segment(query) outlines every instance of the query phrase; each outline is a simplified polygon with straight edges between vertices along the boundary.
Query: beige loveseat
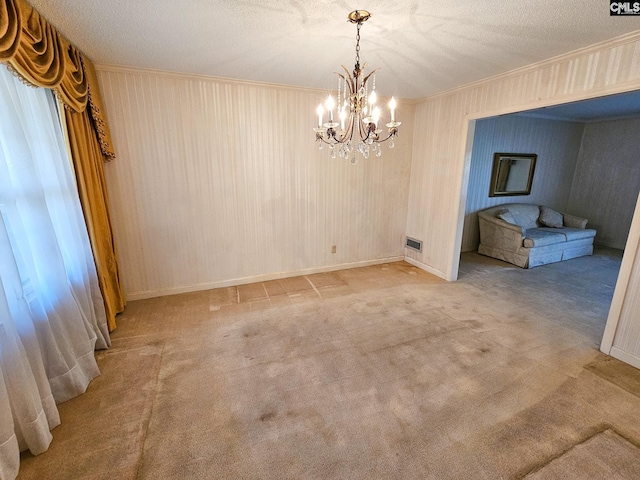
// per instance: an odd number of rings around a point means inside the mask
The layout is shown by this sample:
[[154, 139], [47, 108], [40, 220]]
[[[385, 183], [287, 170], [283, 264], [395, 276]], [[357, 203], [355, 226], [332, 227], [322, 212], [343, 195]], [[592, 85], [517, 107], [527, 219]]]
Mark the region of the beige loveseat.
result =
[[562, 214], [544, 206], [518, 203], [498, 205], [479, 212], [480, 243], [478, 253], [505, 261], [523, 268], [528, 268], [592, 254], [595, 230], [586, 228], [587, 220], [573, 215]]

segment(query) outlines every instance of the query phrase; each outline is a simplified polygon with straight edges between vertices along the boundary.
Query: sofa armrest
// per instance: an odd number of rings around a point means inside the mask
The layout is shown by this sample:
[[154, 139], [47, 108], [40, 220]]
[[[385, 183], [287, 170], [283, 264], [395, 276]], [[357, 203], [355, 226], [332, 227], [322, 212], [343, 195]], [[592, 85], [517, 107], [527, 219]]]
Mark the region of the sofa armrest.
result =
[[568, 214], [563, 214], [563, 224], [565, 227], [574, 228], [585, 229], [587, 224], [587, 219], [572, 215]]
[[524, 235], [525, 229], [518, 225], [510, 223], [496, 217], [488, 215], [479, 215], [479, 220], [487, 222], [487, 226], [492, 225], [499, 228], [505, 228]]
[[522, 246], [524, 232], [522, 227], [491, 216], [485, 216], [479, 215], [480, 239], [482, 244], [515, 252]]

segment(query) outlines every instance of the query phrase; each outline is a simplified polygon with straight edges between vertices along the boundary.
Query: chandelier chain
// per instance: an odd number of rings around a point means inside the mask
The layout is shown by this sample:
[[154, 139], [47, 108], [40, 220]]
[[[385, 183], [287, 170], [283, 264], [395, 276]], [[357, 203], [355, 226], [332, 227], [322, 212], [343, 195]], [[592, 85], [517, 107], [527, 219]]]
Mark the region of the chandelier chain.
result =
[[361, 23], [357, 23], [356, 47], [356, 69], [359, 69], [360, 65], [360, 59], [359, 55], [360, 51], [360, 33]]

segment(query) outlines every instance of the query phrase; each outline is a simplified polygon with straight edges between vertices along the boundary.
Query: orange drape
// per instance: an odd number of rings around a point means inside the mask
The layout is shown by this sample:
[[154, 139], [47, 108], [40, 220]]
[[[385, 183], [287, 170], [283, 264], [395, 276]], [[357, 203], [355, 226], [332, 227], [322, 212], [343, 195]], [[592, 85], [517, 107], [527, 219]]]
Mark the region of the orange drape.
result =
[[108, 200], [102, 162], [115, 157], [93, 64], [61, 35], [31, 6], [23, 0], [0, 0], [0, 62], [4, 62], [25, 81], [39, 87], [51, 88], [65, 108], [63, 119], [68, 136], [71, 155], [79, 192], [104, 301], [110, 330], [116, 328], [115, 315], [123, 310], [125, 302], [120, 280], [117, 254], [113, 238], [108, 208]]
[[124, 309], [125, 303], [120, 281], [118, 258], [111, 229], [111, 223], [108, 210], [108, 200], [103, 165], [103, 158], [90, 114], [88, 109], [80, 113], [65, 109], [64, 113], [72, 157], [82, 161], [74, 161], [75, 174], [86, 223], [94, 254], [94, 258], [105, 305], [108, 325], [111, 332], [115, 327], [115, 315]]

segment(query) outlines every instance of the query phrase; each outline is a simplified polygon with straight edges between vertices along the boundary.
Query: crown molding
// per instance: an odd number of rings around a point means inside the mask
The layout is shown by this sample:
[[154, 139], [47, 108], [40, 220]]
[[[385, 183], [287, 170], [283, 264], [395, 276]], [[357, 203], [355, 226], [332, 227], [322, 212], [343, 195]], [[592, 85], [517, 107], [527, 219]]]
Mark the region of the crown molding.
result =
[[[95, 63], [94, 66], [98, 72], [118, 73], [138, 75], [145, 75], [186, 80], [195, 80], [229, 84], [234, 85], [276, 89], [281, 90], [296, 91], [320, 95], [321, 97], [325, 97], [331, 90], [316, 88], [256, 81], [206, 75], [144, 68], [110, 64]], [[398, 104], [413, 105], [419, 103], [420, 99], [415, 99], [397, 98]], [[391, 98], [380, 95], [380, 98], [386, 99]]]
[[455, 94], [461, 91], [481, 87], [502, 80], [518, 76], [547, 67], [550, 67], [565, 62], [577, 59], [588, 54], [597, 52], [607, 48], [613, 48], [636, 42], [640, 42], [640, 30], [633, 32], [600, 42], [566, 53], [512, 70], [463, 85], [419, 99], [416, 103], [421, 103], [426, 101], [448, 96]]

